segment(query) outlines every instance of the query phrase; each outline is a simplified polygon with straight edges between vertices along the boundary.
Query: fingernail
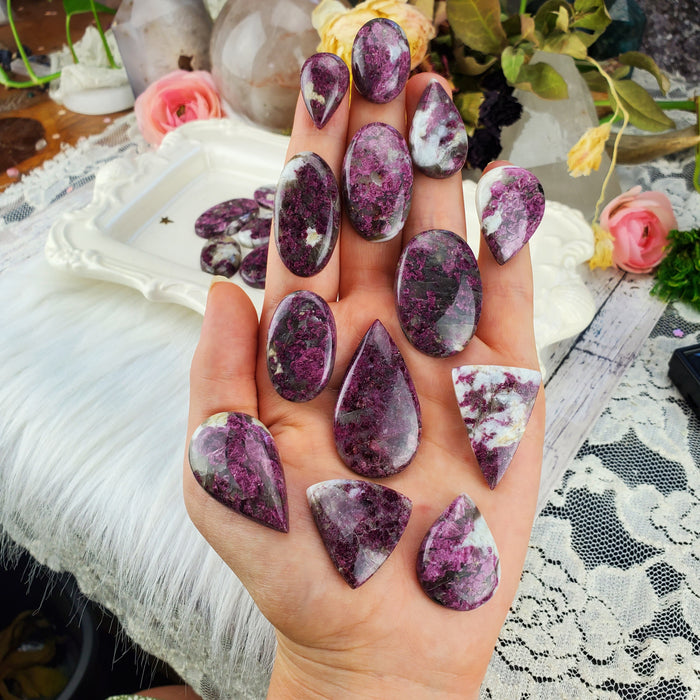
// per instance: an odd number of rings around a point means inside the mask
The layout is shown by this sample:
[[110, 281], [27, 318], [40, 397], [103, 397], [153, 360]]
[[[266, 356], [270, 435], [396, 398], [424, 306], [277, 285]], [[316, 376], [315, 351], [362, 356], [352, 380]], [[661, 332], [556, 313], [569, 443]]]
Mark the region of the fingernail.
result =
[[209, 287], [210, 291], [212, 287], [216, 284], [222, 282], [232, 283], [231, 279], [225, 276], [221, 275], [213, 275]]

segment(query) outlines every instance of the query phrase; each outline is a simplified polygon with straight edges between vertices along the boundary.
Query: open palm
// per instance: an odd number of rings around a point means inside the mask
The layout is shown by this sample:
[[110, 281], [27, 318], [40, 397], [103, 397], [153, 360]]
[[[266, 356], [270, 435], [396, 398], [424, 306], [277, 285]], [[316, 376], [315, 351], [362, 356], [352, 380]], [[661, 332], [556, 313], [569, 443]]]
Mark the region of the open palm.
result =
[[[215, 284], [211, 289], [199, 344], [192, 366], [189, 435], [206, 417], [221, 411], [241, 411], [258, 417], [272, 433], [282, 458], [287, 483], [290, 527], [288, 535], [262, 527], [213, 500], [196, 482], [186, 463], [184, 478], [185, 500], [192, 520], [224, 560], [231, 566], [277, 631], [278, 649], [269, 696], [290, 697], [475, 697], [518, 584], [535, 509], [541, 461], [544, 424], [544, 400], [541, 391], [522, 442], [504, 479], [491, 492], [477, 466], [455, 398], [450, 369], [467, 363], [537, 368], [532, 322], [532, 282], [528, 246], [501, 268], [484, 245], [478, 256], [484, 294], [481, 318], [475, 336], [462, 353], [445, 359], [427, 357], [406, 341], [396, 317], [393, 290], [395, 268], [403, 246], [416, 234], [427, 229], [448, 229], [466, 238], [460, 175], [436, 181], [416, 172], [411, 212], [402, 236], [382, 243], [364, 241], [344, 218], [339, 243], [329, 264], [314, 278], [298, 278], [288, 271], [270, 245], [265, 303], [260, 323], [247, 296], [233, 284]], [[419, 396], [423, 423], [422, 440], [414, 459], [404, 471], [380, 482], [409, 497], [414, 505], [408, 526], [395, 550], [373, 577], [355, 591], [346, 584], [329, 559], [308, 507], [305, 491], [313, 483], [338, 478], [357, 478], [338, 457], [333, 434], [333, 411], [345, 370], [358, 344], [374, 320], [379, 318], [401, 350]], [[441, 607], [425, 595], [416, 577], [416, 558], [422, 540], [433, 522], [459, 493], [468, 493], [484, 515], [500, 551], [502, 582], [491, 600], [475, 611], [459, 612]], [[335, 370], [325, 391], [308, 403], [291, 403], [277, 396], [266, 373], [265, 339], [272, 312], [285, 294], [301, 289], [313, 290], [329, 302], [339, 329]], [[300, 100], [287, 156], [314, 150], [330, 165], [338, 178], [347, 142], [362, 124], [380, 120], [405, 133], [417, 102], [431, 75], [414, 75], [399, 98], [386, 105], [371, 104], [353, 91], [351, 107], [347, 97], [322, 132], [314, 127]]]

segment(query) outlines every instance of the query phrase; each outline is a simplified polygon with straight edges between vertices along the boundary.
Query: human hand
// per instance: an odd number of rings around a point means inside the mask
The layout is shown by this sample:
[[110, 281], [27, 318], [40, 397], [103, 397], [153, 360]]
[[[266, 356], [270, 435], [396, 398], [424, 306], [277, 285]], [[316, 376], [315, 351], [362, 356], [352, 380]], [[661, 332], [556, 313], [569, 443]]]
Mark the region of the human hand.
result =
[[[466, 238], [461, 173], [436, 181], [416, 171], [411, 212], [402, 234], [387, 242], [368, 242], [358, 235], [344, 216], [338, 244], [328, 265], [313, 278], [298, 278], [285, 268], [274, 245], [270, 245], [265, 300], [259, 326], [253, 305], [236, 284], [215, 283], [210, 291], [199, 344], [192, 363], [189, 435], [209, 416], [222, 411], [240, 411], [259, 418], [271, 432], [281, 455], [287, 483], [290, 528], [288, 535], [261, 526], [222, 506], [198, 485], [186, 461], [184, 472], [185, 501], [192, 521], [240, 579], [276, 631], [278, 646], [268, 697], [388, 698], [475, 697], [518, 585], [536, 505], [544, 434], [544, 398], [541, 390], [527, 428], [507, 474], [493, 491], [489, 489], [475, 460], [455, 398], [450, 370], [465, 363], [538, 368], [533, 332], [532, 277], [527, 245], [505, 265], [498, 265], [484, 244], [478, 258], [483, 288], [482, 312], [475, 336], [460, 354], [441, 359], [423, 355], [406, 340], [397, 320], [393, 289], [397, 261], [405, 244], [421, 230], [446, 229]], [[375, 319], [380, 319], [400, 349], [415, 385], [422, 411], [422, 442], [407, 469], [380, 482], [409, 497], [414, 505], [409, 523], [398, 545], [374, 576], [358, 589], [351, 589], [331, 564], [309, 509], [305, 489], [318, 482], [336, 478], [357, 478], [339, 458], [333, 435], [333, 411], [345, 370], [360, 340]], [[499, 586], [490, 601], [474, 611], [460, 612], [441, 607], [425, 595], [416, 577], [416, 557], [424, 536], [437, 517], [461, 493], [467, 493], [480, 509], [498, 545], [502, 572]], [[273, 311], [289, 292], [308, 288], [328, 301], [338, 328], [336, 366], [326, 390], [308, 403], [290, 403], [274, 392], [266, 367], [266, 335]], [[431, 76], [422, 73], [410, 79], [404, 91], [389, 104], [371, 104], [354, 90], [350, 107], [347, 95], [326, 127], [317, 131], [300, 99], [287, 156], [314, 150], [330, 165], [338, 180], [347, 143], [360, 126], [373, 121], [387, 122], [405, 135], [420, 96]]]

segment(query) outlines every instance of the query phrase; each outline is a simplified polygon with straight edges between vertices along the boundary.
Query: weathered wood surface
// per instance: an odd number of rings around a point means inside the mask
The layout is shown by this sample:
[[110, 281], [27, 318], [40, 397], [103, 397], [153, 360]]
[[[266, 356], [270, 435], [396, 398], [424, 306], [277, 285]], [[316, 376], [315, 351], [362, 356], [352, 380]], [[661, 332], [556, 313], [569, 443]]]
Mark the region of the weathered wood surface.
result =
[[637, 354], [664, 310], [665, 304], [649, 294], [653, 281], [653, 277], [612, 271], [590, 273], [585, 271], [586, 282], [595, 299], [597, 312], [591, 324], [579, 336], [558, 343], [545, 351], [543, 360], [547, 374], [546, 384], [547, 412], [543, 467], [538, 504], [538, 510], [544, 506], [550, 493], [559, 483], [566, 468], [574, 458], [594, 422], [601, 413], [618, 382]]

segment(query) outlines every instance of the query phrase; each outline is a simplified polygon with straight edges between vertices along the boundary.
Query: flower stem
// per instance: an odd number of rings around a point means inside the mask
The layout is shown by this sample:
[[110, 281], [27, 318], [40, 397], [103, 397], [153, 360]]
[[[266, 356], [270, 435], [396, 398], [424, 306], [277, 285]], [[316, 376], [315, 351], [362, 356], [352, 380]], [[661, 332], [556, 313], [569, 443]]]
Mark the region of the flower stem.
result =
[[527, 0], [520, 0], [520, 3], [519, 14], [522, 15], [526, 13]]
[[40, 81], [34, 72], [31, 66], [15, 26], [11, 6], [11, 0], [7, 0], [6, 7], [7, 18], [19, 53], [22, 59], [32, 84], [39, 85]]
[[[681, 100], [677, 101], [669, 100], [655, 100], [655, 103], [662, 109], [667, 110], [671, 110], [675, 109], [692, 112], [696, 111], [696, 100]], [[607, 107], [612, 106], [613, 101], [609, 99], [602, 99], [598, 100], [594, 100], [594, 105], [598, 107]]]
[[[700, 143], [697, 143], [695, 149], [695, 166], [693, 176], [693, 184], [697, 192], [700, 192]], [[700, 96], [696, 96], [694, 100], [695, 104], [696, 118], [696, 126], [700, 135]]]
[[96, 24], [97, 29], [100, 35], [102, 42], [110, 67], [116, 70], [117, 65], [110, 49], [99, 19], [95, 5], [94, 0], [89, 0], [89, 1]]

